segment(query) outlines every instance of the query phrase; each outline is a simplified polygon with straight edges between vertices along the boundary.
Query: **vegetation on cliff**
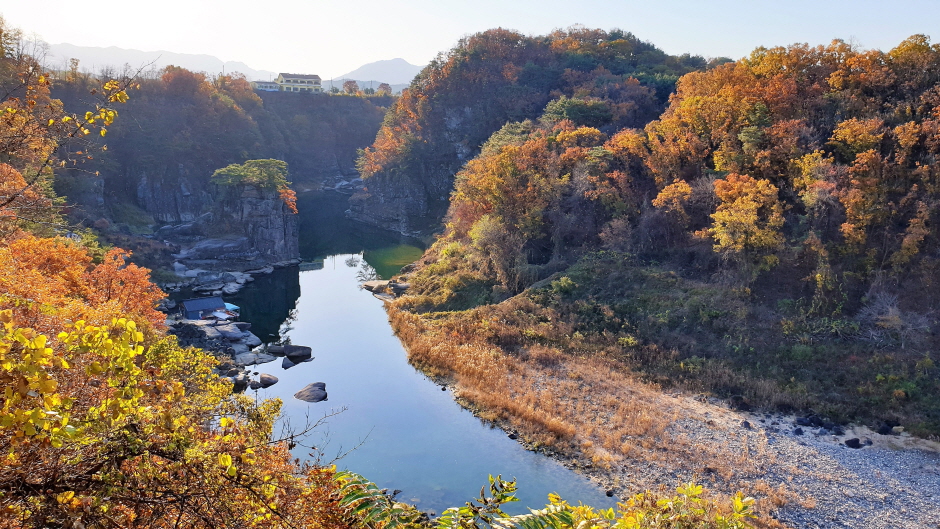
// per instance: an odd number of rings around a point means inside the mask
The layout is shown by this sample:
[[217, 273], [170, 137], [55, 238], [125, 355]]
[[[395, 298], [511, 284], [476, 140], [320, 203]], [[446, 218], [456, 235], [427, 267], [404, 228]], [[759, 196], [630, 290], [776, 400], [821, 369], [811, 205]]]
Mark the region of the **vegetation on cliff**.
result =
[[[119, 249], [104, 251], [93, 240], [76, 236], [63, 221], [49, 185], [50, 167], [84, 155], [71, 140], [97, 133], [104, 137], [118, 113], [113, 104], [127, 101], [126, 84], [110, 80], [96, 90], [103, 98], [84, 115], [64, 113], [60, 102], [49, 97], [47, 77], [30, 57], [14, 52], [19, 36], [0, 21], [0, 80], [10, 96], [0, 104], [0, 288], [0, 385], [4, 391], [0, 415], [0, 527], [424, 527], [430, 524], [411, 507], [395, 503], [362, 478], [316, 463], [298, 463], [289, 451], [305, 432], [275, 432], [281, 402], [232, 395], [229, 382], [211, 373], [216, 360], [200, 350], [179, 347], [163, 330], [164, 315], [153, 309], [163, 293], [149, 281], [149, 271], [127, 262], [128, 253]], [[545, 511], [522, 517], [505, 517], [498, 505], [510, 500], [513, 483], [493, 482], [494, 497], [449, 512], [440, 523], [466, 527], [543, 525], [571, 527], [585, 519], [606, 527], [621, 519], [636, 526], [674, 524], [680, 520], [711, 523], [714, 527], [739, 527], [750, 515], [750, 499], [737, 496], [722, 510], [700, 499], [701, 488], [690, 484], [659, 504], [650, 496], [639, 496], [621, 513], [569, 506], [556, 497]], [[278, 172], [284, 162], [258, 160], [222, 172], [222, 178], [255, 178], [258, 164]], [[275, 176], [272, 185], [284, 184]]]
[[463, 39], [456, 47], [434, 60], [391, 107], [372, 146], [363, 151], [358, 164], [367, 188], [357, 198], [365, 208], [376, 206], [372, 189], [385, 184], [409, 189], [411, 202], [429, 203], [425, 209], [404, 206], [405, 214], [431, 216], [435, 222], [440, 218], [452, 185], [452, 177], [463, 164], [478, 153], [480, 144], [506, 123], [538, 118], [548, 106], [547, 119], [566, 119], [607, 132], [625, 127], [641, 127], [660, 113], [680, 75], [719, 64], [696, 56], [670, 56], [629, 33], [575, 27], [543, 36], [529, 36], [503, 29], [489, 30]]
[[[811, 411], [842, 421], [898, 422], [919, 435], [940, 435], [940, 374], [935, 364], [937, 300], [931, 294], [938, 281], [938, 186], [940, 138], [940, 48], [918, 34], [889, 51], [860, 50], [840, 41], [816, 48], [805, 45], [756, 50], [746, 59], [682, 76], [663, 116], [641, 128], [601, 129], [562, 118], [563, 100], [549, 106], [540, 120], [507, 124], [458, 173], [444, 232], [409, 279], [413, 288], [393, 308], [399, 331], [410, 342], [443, 340], [452, 345], [431, 347], [415, 360], [458, 379], [472, 399], [502, 415], [492, 377], [477, 379], [468, 370], [485, 362], [499, 362], [495, 350], [518, 362], [549, 367], [594, 358], [650, 382], [731, 397], [737, 405]], [[549, 438], [563, 439], [581, 425], [573, 413], [559, 407], [557, 416], [529, 409], [525, 397], [516, 396], [507, 415], [553, 417]], [[616, 451], [631, 438], [627, 432], [604, 448]]]

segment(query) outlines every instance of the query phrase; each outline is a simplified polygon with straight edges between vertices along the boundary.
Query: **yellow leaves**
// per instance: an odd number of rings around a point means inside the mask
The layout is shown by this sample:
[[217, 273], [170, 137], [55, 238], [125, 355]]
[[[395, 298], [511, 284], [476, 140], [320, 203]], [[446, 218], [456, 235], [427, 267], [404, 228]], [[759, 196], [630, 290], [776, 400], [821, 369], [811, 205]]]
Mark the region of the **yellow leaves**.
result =
[[[708, 231], [715, 241], [715, 250], [732, 254], [758, 254], [777, 249], [784, 239], [779, 230], [783, 223], [783, 209], [777, 199], [778, 189], [767, 180], [758, 180], [746, 175], [729, 174], [724, 180], [715, 180], [715, 192], [721, 202], [712, 216], [714, 223]], [[762, 269], [772, 266], [773, 262], [762, 258], [757, 268]]]
[[56, 500], [61, 504], [67, 504], [71, 502], [75, 495], [74, 491], [67, 491], [60, 493], [56, 496]]
[[224, 417], [220, 419], [220, 426], [223, 428], [228, 428], [228, 427], [233, 425], [235, 421], [232, 419], [228, 417]]
[[224, 453], [220, 453], [218, 456], [219, 467], [220, 466], [224, 468], [229, 467], [232, 463], [232, 459], [231, 455]]
[[107, 131], [107, 129], [105, 128], [101, 128], [99, 132], [100, 136], [103, 137], [106, 135]]

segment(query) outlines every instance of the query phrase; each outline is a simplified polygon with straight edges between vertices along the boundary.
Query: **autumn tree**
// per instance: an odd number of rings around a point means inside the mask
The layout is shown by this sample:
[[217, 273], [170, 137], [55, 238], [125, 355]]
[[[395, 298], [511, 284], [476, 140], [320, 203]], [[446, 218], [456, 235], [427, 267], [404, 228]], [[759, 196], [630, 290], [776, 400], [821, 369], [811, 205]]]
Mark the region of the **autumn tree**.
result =
[[346, 94], [350, 95], [354, 95], [359, 92], [359, 88], [358, 83], [354, 80], [345, 80], [343, 83], [343, 90]]
[[778, 191], [768, 180], [758, 180], [746, 175], [729, 174], [726, 178], [715, 181], [715, 192], [720, 202], [712, 217], [714, 224], [707, 232], [715, 241], [715, 250], [732, 260], [748, 265], [755, 265], [758, 270], [766, 270], [778, 263], [779, 259], [774, 253], [784, 241], [780, 229], [783, 224], [782, 208], [778, 200]]
[[392, 91], [391, 86], [387, 83], [383, 83], [385, 82], [379, 84], [375, 92], [380, 95], [391, 95]]
[[277, 191], [280, 197], [292, 213], [297, 213], [296, 204], [296, 193], [289, 188], [290, 183], [287, 179], [288, 173], [288, 165], [284, 161], [272, 159], [264, 159], [260, 160], [249, 160], [242, 164], [233, 164], [215, 171], [212, 176], [213, 183], [224, 186], [252, 185], [262, 189], [273, 189]]

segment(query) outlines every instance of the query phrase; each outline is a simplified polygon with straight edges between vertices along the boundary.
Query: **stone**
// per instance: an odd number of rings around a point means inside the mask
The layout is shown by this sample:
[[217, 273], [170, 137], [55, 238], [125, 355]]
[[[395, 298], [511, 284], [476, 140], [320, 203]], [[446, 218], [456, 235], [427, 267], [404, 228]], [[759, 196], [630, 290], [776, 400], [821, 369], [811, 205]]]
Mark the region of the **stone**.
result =
[[392, 289], [396, 294], [400, 294], [410, 288], [410, 283], [393, 283], [389, 282], [388, 287]]
[[509, 439], [516, 440], [518, 439], [518, 435], [514, 433], [509, 433], [508, 436]]
[[292, 361], [289, 357], [284, 357], [282, 361], [282, 368], [286, 370], [291, 368], [301, 363], [311, 362], [313, 359], [312, 357], [307, 359], [299, 360], [296, 362]]
[[858, 438], [852, 438], [844, 441], [844, 444], [848, 447], [854, 449], [858, 449], [862, 448], [862, 444]]
[[222, 288], [222, 292], [227, 295], [232, 295], [236, 293], [241, 289], [242, 286], [243, 285], [235, 282], [226, 283], [224, 287]]
[[362, 288], [371, 292], [381, 291], [387, 286], [389, 285], [389, 281], [385, 280], [373, 280], [362, 283]]
[[284, 347], [284, 355], [289, 358], [295, 363], [299, 360], [303, 360], [311, 357], [312, 351], [311, 347], [304, 346], [288, 345]]
[[216, 328], [209, 326], [202, 326], [201, 330], [204, 335], [206, 339], [215, 340], [222, 339], [222, 335]]
[[233, 322], [233, 326], [234, 324], [239, 330], [244, 331], [248, 331], [251, 329], [251, 325], [253, 325], [249, 322]]
[[804, 433], [803, 429], [798, 427], [793, 430], [793, 434], [799, 436], [803, 435]]
[[278, 345], [268, 345], [266, 352], [273, 355], [282, 356], [284, 355], [284, 346]]
[[741, 426], [746, 429], [751, 429], [752, 426], [750, 422], [746, 420], [745, 420], [741, 422]]
[[249, 383], [249, 388], [253, 390], [257, 390], [263, 387], [260, 382], [255, 380], [251, 380]]
[[275, 360], [275, 356], [261, 352], [245, 352], [240, 354], [235, 355], [234, 359], [239, 364], [247, 366], [248, 365], [253, 365], [265, 363]]
[[262, 345], [262, 340], [252, 333], [248, 332], [246, 336], [242, 339], [242, 343], [250, 347], [254, 347]]
[[263, 373], [259, 375], [259, 379], [258, 381], [261, 387], [264, 388], [270, 387], [278, 382], [278, 378], [269, 374]]
[[230, 340], [239, 340], [245, 337], [245, 332], [240, 329], [235, 325], [230, 323], [216, 326], [215, 329], [220, 333], [223, 338]]
[[232, 356], [236, 356], [248, 353], [251, 351], [251, 348], [244, 344], [239, 343], [235, 343], [230, 345], [231, 353]]
[[316, 382], [308, 385], [296, 393], [294, 394], [294, 398], [307, 402], [314, 403], [327, 400], [327, 393], [325, 390], [325, 383], [320, 382]]

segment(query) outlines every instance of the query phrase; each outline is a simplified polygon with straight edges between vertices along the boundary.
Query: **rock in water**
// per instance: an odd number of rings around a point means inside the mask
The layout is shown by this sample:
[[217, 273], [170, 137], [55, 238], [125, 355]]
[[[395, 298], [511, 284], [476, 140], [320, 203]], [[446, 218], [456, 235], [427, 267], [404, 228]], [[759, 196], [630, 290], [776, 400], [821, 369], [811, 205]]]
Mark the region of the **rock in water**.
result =
[[295, 362], [288, 357], [284, 357], [282, 361], [282, 368], [286, 370], [292, 368], [300, 363], [304, 363], [312, 361], [313, 357], [301, 360], [299, 359]]
[[311, 347], [303, 346], [288, 345], [283, 347], [285, 356], [291, 359], [294, 363], [297, 363], [311, 357], [312, 351]]
[[313, 403], [327, 400], [327, 393], [325, 390], [325, 383], [321, 382], [316, 382], [310, 384], [294, 394], [294, 398]]
[[278, 382], [278, 378], [272, 375], [263, 373], [259, 377], [259, 381], [261, 388], [266, 388], [272, 386]]

